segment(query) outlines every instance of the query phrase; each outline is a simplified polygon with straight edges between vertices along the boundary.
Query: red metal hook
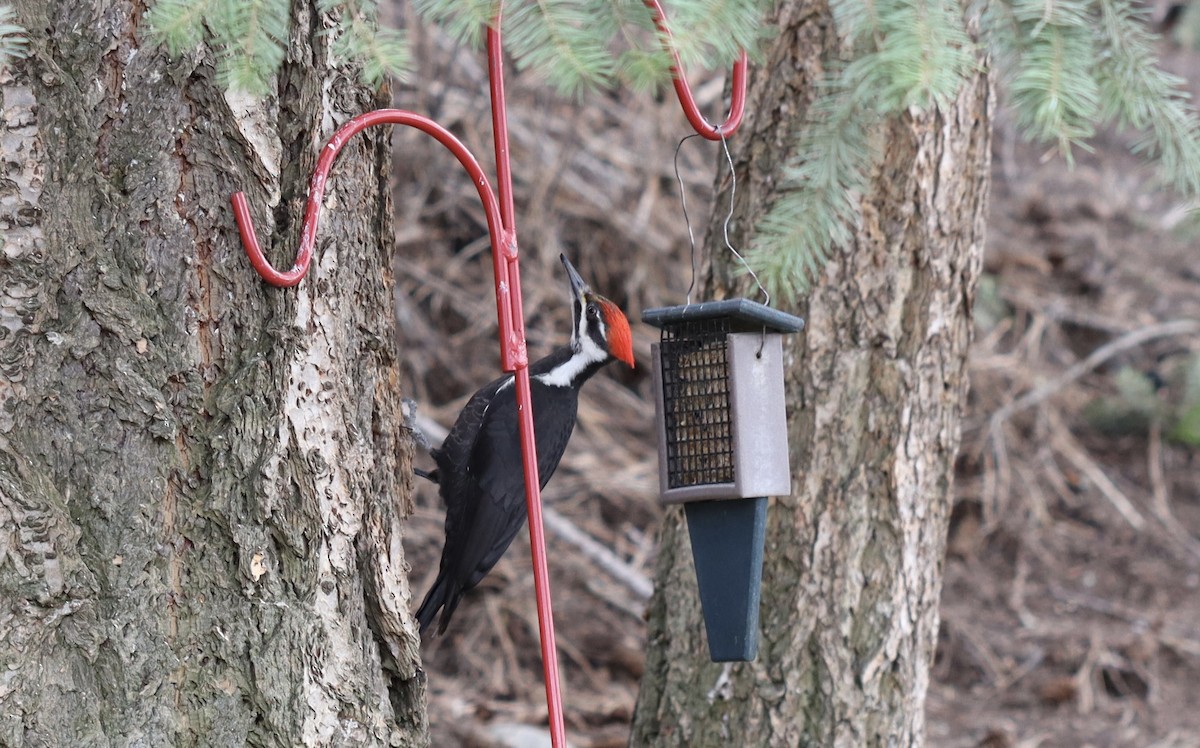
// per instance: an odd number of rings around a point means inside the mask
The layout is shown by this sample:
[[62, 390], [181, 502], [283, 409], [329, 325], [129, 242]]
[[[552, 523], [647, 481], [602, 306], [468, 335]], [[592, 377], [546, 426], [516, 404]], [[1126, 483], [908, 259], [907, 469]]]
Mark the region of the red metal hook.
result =
[[662, 7], [658, 0], [644, 0], [644, 4], [651, 10], [655, 25], [662, 39], [663, 48], [673, 57], [673, 64], [670, 69], [673, 77], [673, 84], [682, 108], [689, 122], [699, 135], [713, 141], [732, 136], [740, 125], [744, 113], [747, 84], [747, 55], [743, 50], [733, 67], [730, 111], [725, 121], [719, 125], [712, 125], [699, 111], [685, 76], [684, 70]]
[[421, 115], [403, 110], [383, 109], [362, 114], [350, 120], [333, 135], [323, 150], [309, 184], [309, 191], [300, 244], [293, 266], [287, 271], [278, 271], [263, 254], [255, 233], [252, 219], [244, 193], [239, 191], [232, 196], [233, 210], [245, 249], [254, 268], [266, 282], [278, 287], [289, 287], [297, 285], [307, 272], [312, 257], [326, 183], [333, 164], [340, 151], [353, 136], [367, 127], [384, 124], [397, 124], [408, 125], [430, 134], [449, 149], [466, 169], [476, 184], [487, 215], [489, 230], [499, 225], [499, 214], [492, 189], [476, 159], [456, 137], [439, 124]]
[[471, 177], [483, 205], [491, 238], [497, 291], [497, 311], [501, 333], [501, 357], [504, 370], [511, 372], [528, 363], [523, 327], [516, 322], [522, 318], [519, 298], [513, 294], [515, 262], [511, 268], [508, 259], [516, 255], [515, 236], [503, 221], [500, 205], [482, 168], [466, 146], [441, 125], [422, 115], [399, 109], [383, 109], [362, 114], [350, 120], [335, 133], [323, 150], [310, 181], [308, 199], [299, 248], [292, 268], [286, 271], [278, 271], [264, 255], [257, 238], [247, 200], [243, 191], [232, 195], [233, 210], [245, 250], [254, 268], [266, 282], [279, 287], [296, 286], [307, 273], [311, 262], [326, 183], [333, 164], [340, 151], [353, 136], [367, 127], [384, 124], [397, 124], [410, 126], [429, 134], [453, 153]]
[[[475, 182], [486, 212], [498, 280], [509, 275], [498, 258], [510, 253], [515, 261], [515, 224], [507, 143], [508, 139], [502, 72], [502, 55], [499, 30], [501, 18], [499, 8], [495, 21], [488, 29], [488, 59], [490, 71], [494, 134], [501, 199], [499, 205], [476, 159], [456, 137], [439, 124], [421, 115], [403, 110], [387, 109], [367, 113], [354, 118], [336, 132], [323, 151], [311, 180], [300, 245], [292, 267], [287, 271], [275, 270], [260, 248], [244, 192], [232, 195], [234, 213], [244, 247], [255, 270], [269, 283], [278, 287], [290, 287], [298, 284], [306, 274], [311, 261], [325, 185], [334, 160], [347, 141], [364, 128], [378, 124], [402, 124], [417, 128], [433, 136], [454, 154]], [[722, 125], [713, 125], [700, 113], [685, 76], [662, 6], [658, 0], [644, 0], [662, 37], [664, 47], [672, 56], [673, 84], [685, 115], [698, 134], [713, 141], [732, 135], [740, 125], [744, 112], [747, 83], [747, 55], [743, 51], [734, 65], [730, 112]], [[504, 351], [505, 370], [510, 372], [510, 355]], [[495, 241], [505, 231], [510, 232], [509, 241]]]

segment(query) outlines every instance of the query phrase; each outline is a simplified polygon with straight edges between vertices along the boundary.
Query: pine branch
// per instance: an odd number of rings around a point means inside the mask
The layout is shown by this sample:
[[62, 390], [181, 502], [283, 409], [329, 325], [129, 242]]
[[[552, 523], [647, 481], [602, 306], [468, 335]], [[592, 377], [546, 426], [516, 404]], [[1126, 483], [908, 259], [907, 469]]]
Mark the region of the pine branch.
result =
[[355, 55], [363, 67], [361, 79], [368, 85], [377, 86], [383, 83], [389, 77], [406, 80], [410, 62], [410, 50], [405, 36], [397, 30], [356, 24], [346, 51]]
[[267, 90], [269, 78], [278, 70], [286, 54], [290, 4], [287, 0], [243, 0], [239, 2], [226, 2], [217, 7], [222, 17], [218, 29], [218, 38], [224, 42], [225, 54], [219, 63], [218, 74], [227, 87], [260, 95]]
[[625, 51], [618, 60], [616, 73], [619, 78], [633, 89], [640, 92], [657, 91], [661, 85], [670, 80], [670, 69], [673, 61], [661, 48], [651, 49], [632, 48]]
[[772, 3], [761, 0], [694, 0], [690, 2], [676, 2], [669, 5], [667, 19], [672, 32], [673, 43], [686, 67], [701, 65], [711, 68], [725, 67], [733, 62], [743, 50], [756, 51], [769, 30], [760, 23], [761, 15]]
[[[904, 108], [911, 106], [927, 107], [931, 104], [941, 108], [948, 107], [957, 96], [975, 66], [975, 46], [967, 34], [959, 3], [946, 0], [916, 0], [909, 11], [912, 17], [911, 25], [903, 18], [891, 35], [897, 38], [895, 47], [903, 48], [911, 44], [927, 51], [922, 56], [900, 56], [897, 72], [902, 81], [896, 92], [906, 92], [902, 100]], [[904, 34], [911, 34], [911, 40], [903, 39]]]
[[1193, 196], [1200, 194], [1200, 120], [1195, 109], [1187, 100], [1182, 80], [1162, 70], [1152, 48], [1153, 38], [1145, 28], [1145, 15], [1126, 0], [1101, 0], [1102, 24], [1101, 53], [1097, 71], [1101, 94], [1103, 120], [1145, 131], [1145, 135], [1133, 149], [1151, 159], [1157, 158], [1165, 178], [1183, 193]]
[[627, 48], [619, 54], [616, 63], [616, 77], [636, 91], [656, 91], [671, 78], [670, 69], [674, 61], [663, 47], [651, 15], [642, 0], [613, 0], [604, 6], [608, 11], [603, 20], [599, 32], [613, 38], [619, 38]]
[[1097, 54], [1087, 0], [1019, 0], [1012, 5], [1012, 14], [1017, 28], [1017, 44], [1011, 70], [1003, 77], [1010, 78], [1009, 91], [1018, 126], [1039, 139], [1056, 141], [1061, 153], [1070, 163], [1072, 146], [1086, 147], [1083, 140], [1093, 135], [1099, 112], [1099, 89], [1092, 71]]
[[758, 226], [755, 241], [746, 255], [747, 261], [774, 298], [787, 298], [805, 291], [827, 261], [833, 249], [847, 246], [853, 237], [852, 228], [858, 220], [859, 200], [866, 188], [868, 168], [878, 158], [869, 141], [869, 123], [878, 120], [851, 87], [844, 86], [846, 78], [834, 74], [813, 106], [813, 114], [808, 125], [801, 130], [796, 148], [797, 155], [785, 171], [786, 188]]
[[329, 30], [334, 41], [330, 50], [336, 58], [349, 61], [356, 61], [362, 65], [361, 80], [368, 85], [377, 86], [389, 77], [395, 77], [402, 80], [406, 77], [410, 59], [408, 44], [403, 34], [396, 30], [380, 27], [378, 20], [378, 7], [375, 0], [321, 0], [319, 6], [322, 11], [341, 21]]
[[875, 0], [830, 0], [830, 8], [839, 34], [847, 46], [854, 49], [868, 51], [872, 48], [875, 39], [881, 31], [882, 25], [879, 8]]
[[598, 22], [594, 3], [590, 9], [585, 4], [568, 0], [532, 0], [515, 6], [504, 16], [505, 41], [520, 67], [537, 69], [562, 93], [577, 95], [585, 89], [609, 84], [615, 69], [615, 62], [607, 47], [607, 39], [593, 35], [590, 30], [592, 24]]
[[[842, 39], [841, 54], [798, 136], [797, 157], [787, 168], [785, 194], [771, 207], [748, 256], [774, 294], [805, 288], [834, 249], [851, 241], [860, 197], [879, 156], [867, 133], [881, 120], [908, 111], [948, 106], [981, 63], [981, 51], [965, 30], [964, 11], [977, 20], [999, 80], [1005, 86], [1020, 129], [1034, 138], [1056, 142], [1067, 161], [1103, 121], [1144, 131], [1134, 150], [1158, 161], [1165, 177], [1188, 194], [1200, 194], [1200, 124], [1177, 79], [1159, 69], [1151, 35], [1132, 0], [830, 0], [830, 9]], [[671, 62], [641, 0], [527, 0], [505, 6], [506, 46], [521, 67], [539, 70], [558, 89], [573, 94], [620, 79], [644, 89], [669, 81]], [[289, 17], [288, 0], [158, 0], [150, 14], [151, 26], [175, 53], [208, 38], [219, 51], [222, 76], [229, 84], [261, 92], [284, 57]], [[757, 19], [771, 0], [674, 0], [667, 5], [673, 43], [686, 67], [702, 60], [709, 67], [725, 66], [743, 47], [753, 49], [766, 33]], [[376, 0], [319, 0], [333, 21], [331, 50], [336, 57], [361, 62], [364, 80], [374, 83], [403, 71], [408, 61], [408, 48], [399, 32], [379, 29]], [[415, 0], [417, 10], [461, 40], [477, 45], [497, 11], [497, 0]], [[19, 37], [0, 11], [0, 56]]]
[[158, 0], [147, 14], [147, 23], [156, 36], [165, 43], [170, 54], [179, 56], [184, 50], [196, 47], [203, 40], [205, 19], [212, 12], [213, 0]]
[[1098, 124], [1111, 123], [1144, 131], [1133, 150], [1156, 162], [1164, 178], [1187, 196], [1200, 194], [1200, 121], [1178, 78], [1163, 71], [1152, 48], [1156, 37], [1146, 28], [1144, 13], [1127, 0], [993, 0], [983, 8], [983, 25], [1002, 81], [1007, 81], [1011, 102], [1022, 132], [1037, 139], [1055, 141], [1069, 163], [1073, 146], [1085, 147]]
[[[530, 0], [508, 4], [504, 18], [507, 47], [522, 68], [535, 68], [559, 89], [570, 94], [612, 83], [619, 75], [644, 88], [670, 79], [670, 64], [653, 29], [650, 13], [639, 0]], [[157, 0], [148, 16], [150, 29], [175, 55], [208, 39], [219, 52], [220, 74], [225, 84], [262, 94], [285, 57], [290, 9], [287, 0]], [[702, 59], [714, 66], [725, 66], [744, 46], [751, 51], [765, 33], [758, 19], [769, 0], [680, 0], [672, 4], [674, 41], [685, 62]], [[402, 76], [410, 58], [406, 43], [400, 32], [379, 28], [376, 0], [319, 0], [320, 9], [336, 20], [330, 32], [333, 56], [361, 63], [363, 79], [373, 85], [388, 76]], [[416, 9], [426, 18], [446, 28], [457, 39], [476, 46], [497, 12], [498, 0], [415, 0]]]
[[[158, 0], [148, 13], [148, 24], [154, 35], [175, 55], [208, 39], [217, 51], [219, 72], [223, 85], [257, 94], [265, 94], [270, 79], [278, 70], [286, 55], [290, 18], [290, 0]], [[388, 76], [403, 76], [408, 64], [408, 48], [403, 36], [397, 31], [378, 28], [376, 0], [321, 0], [318, 5], [322, 11], [341, 20], [332, 29], [331, 52], [335, 58], [349, 60], [362, 65], [362, 79], [375, 86]]]
[[850, 244], [859, 216], [859, 201], [867, 186], [868, 175], [881, 156], [871, 142], [870, 130], [877, 122], [911, 108], [945, 107], [956, 96], [973, 67], [974, 51], [957, 8], [944, 0], [838, 0], [833, 7], [834, 16], [849, 25], [855, 56], [834, 70], [815, 101], [808, 121], [798, 134], [797, 155], [786, 170], [783, 194], [762, 220], [747, 259], [771, 294], [784, 297], [805, 291], [834, 251]]
[[429, 21], [443, 27], [455, 40], [477, 49], [482, 45], [484, 31], [494, 20], [498, 5], [497, 0], [414, 0], [414, 8]]

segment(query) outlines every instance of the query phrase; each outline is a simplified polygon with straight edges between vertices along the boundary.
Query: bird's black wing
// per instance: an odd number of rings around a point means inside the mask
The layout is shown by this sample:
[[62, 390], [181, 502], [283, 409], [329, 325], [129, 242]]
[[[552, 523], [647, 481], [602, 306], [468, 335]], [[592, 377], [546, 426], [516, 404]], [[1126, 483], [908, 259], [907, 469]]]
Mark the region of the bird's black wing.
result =
[[[463, 592], [477, 585], [505, 552], [526, 519], [524, 480], [515, 392], [510, 377], [503, 377], [482, 388], [466, 405], [440, 449], [435, 451], [442, 495], [447, 507], [446, 536], [437, 580], [418, 613], [424, 631], [441, 608], [439, 631], [444, 629]], [[570, 388], [539, 389], [541, 396], [537, 400], [546, 410], [536, 428], [540, 482], [543, 488], [557, 467], [576, 420], [577, 390]]]
[[433, 454], [439, 465], [440, 491], [446, 505], [445, 536], [438, 577], [416, 614], [424, 632], [441, 610], [437, 632], [443, 632], [464, 591], [474, 587], [487, 573], [515, 536], [526, 515], [520, 492], [515, 503], [493, 494], [500, 486], [511, 481], [497, 479], [493, 472], [511, 458], [519, 461], [511, 466], [516, 472], [516, 485], [523, 487], [514, 393], [510, 378], [503, 378], [486, 386], [467, 403], [441, 448]]
[[483, 423], [501, 388], [512, 391], [511, 376], [507, 375], [493, 380], [474, 394], [460, 412], [453, 426], [440, 447], [432, 452], [438, 467], [440, 494], [446, 506], [445, 526], [447, 545], [443, 550], [441, 572], [445, 575], [448, 559], [454, 558], [464, 538], [474, 510], [472, 498], [478, 493], [475, 471], [471, 470], [470, 460], [483, 428]]
[[[470, 460], [478, 492], [462, 551], [460, 570], [465, 588], [474, 587], [487, 574], [507, 549], [526, 520], [524, 475], [514, 388], [508, 387], [499, 392], [488, 409]], [[558, 418], [537, 417], [536, 437], [540, 485], [544, 487], [558, 466], [574, 424], [575, 392], [564, 390]]]
[[473, 501], [464, 506], [453, 574], [465, 590], [472, 588], [484, 577], [511, 543], [525, 520], [524, 485], [514, 386], [507, 386], [496, 393], [485, 412], [468, 460]]
[[505, 375], [490, 382], [474, 394], [460, 412], [454, 424], [439, 448], [433, 450], [432, 454], [438, 466], [439, 483], [443, 485], [442, 496], [447, 503], [448, 515], [461, 507], [455, 506], [464, 502], [469, 493], [465, 490], [472, 477], [466, 469], [482, 430], [482, 425], [493, 401], [501, 389], [512, 390], [511, 375]]

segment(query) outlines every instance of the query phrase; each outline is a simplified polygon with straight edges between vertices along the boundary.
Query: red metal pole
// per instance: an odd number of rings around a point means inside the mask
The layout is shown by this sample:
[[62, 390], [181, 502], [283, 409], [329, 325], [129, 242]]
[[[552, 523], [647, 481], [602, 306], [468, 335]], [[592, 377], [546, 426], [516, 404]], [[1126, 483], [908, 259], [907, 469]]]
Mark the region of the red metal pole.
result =
[[388, 109], [369, 112], [352, 119], [335, 133], [323, 150], [311, 179], [299, 250], [290, 270], [278, 271], [265, 256], [258, 241], [246, 197], [241, 191], [232, 196], [233, 208], [242, 242], [253, 267], [268, 283], [282, 288], [297, 285], [308, 272], [314, 249], [326, 182], [338, 153], [352, 137], [365, 128], [381, 124], [405, 124], [430, 134], [453, 153], [472, 178], [485, 210], [491, 239], [502, 366], [514, 374], [532, 551], [539, 629], [552, 745], [557, 748], [565, 747], [565, 732], [543, 524], [527, 355], [523, 320], [503, 78], [501, 40], [498, 15], [495, 27], [488, 30], [488, 48], [499, 200], [476, 159], [453, 134], [429, 118], [406, 110]]
[[[553, 748], [565, 748], [565, 731], [553, 618], [552, 603], [543, 524], [529, 374], [526, 362], [514, 370], [525, 485], [535, 591], [550, 734]], [[508, 275], [514, 318], [522, 319], [521, 294], [517, 258], [518, 252], [516, 235], [503, 74], [503, 59], [501, 38], [502, 4], [498, 2], [496, 16], [487, 33], [487, 48], [498, 190], [501, 216], [506, 232], [506, 259], [510, 264]]]

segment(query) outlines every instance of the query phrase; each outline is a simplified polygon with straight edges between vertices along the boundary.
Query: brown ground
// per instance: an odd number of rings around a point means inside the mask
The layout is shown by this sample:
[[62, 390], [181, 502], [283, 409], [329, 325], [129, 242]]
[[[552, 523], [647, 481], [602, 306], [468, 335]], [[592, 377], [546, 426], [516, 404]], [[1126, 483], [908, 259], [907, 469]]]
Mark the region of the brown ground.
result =
[[[941, 639], [928, 706], [928, 743], [940, 746], [1200, 746], [1200, 476], [1197, 449], [1172, 443], [1163, 428], [1128, 421], [1103, 434], [1085, 414], [1089, 402], [1116, 394], [1116, 372], [1124, 365], [1162, 379], [1152, 398], [1167, 412], [1184, 396], [1172, 373], [1200, 345], [1200, 254], [1192, 244], [1200, 227], [1127, 151], [1128, 137], [1103, 135], [1073, 169], [1014, 139], [1006, 121], [997, 122], [990, 231], [972, 379], [946, 567]], [[671, 153], [687, 126], [673, 101], [628, 94], [593, 94], [581, 105], [547, 96], [533, 80], [510, 81], [522, 272], [531, 351], [537, 357], [565, 340], [567, 290], [556, 255], [567, 251], [593, 286], [632, 311], [682, 301], [688, 283], [687, 234], [679, 209]], [[654, 334], [635, 321], [636, 372], [608, 369], [586, 387], [573, 445], [545, 496], [561, 525], [583, 532], [614, 553], [622, 573], [611, 573], [553, 528], [548, 532], [569, 736], [576, 746], [624, 745], [646, 644], [639, 586], [652, 576], [657, 506], [646, 353]], [[397, 315], [409, 368], [404, 388], [422, 403], [423, 415], [448, 426], [469, 393], [495, 375], [497, 351], [488, 249], [475, 193], [450, 158], [420, 136], [397, 134]], [[522, 535], [479, 590], [465, 600], [446, 636], [425, 644], [435, 745], [493, 745], [502, 726], [545, 723], [527, 540]], [[396, 94], [397, 105], [429, 114], [453, 129], [488, 163], [490, 133], [481, 56], [418, 30], [418, 72]], [[441, 545], [441, 511], [436, 494], [423, 485], [405, 543], [418, 596], [433, 580]], [[703, 226], [716, 149], [694, 139], [685, 144], [681, 166], [695, 225]], [[1099, 349], [1112, 353], [1074, 376], [1075, 366]], [[1187, 71], [1196, 61], [1177, 52], [1171, 63]], [[720, 83], [702, 88], [701, 98], [715, 103]], [[1147, 342], [1131, 344], [1131, 336], [1157, 334]]]

